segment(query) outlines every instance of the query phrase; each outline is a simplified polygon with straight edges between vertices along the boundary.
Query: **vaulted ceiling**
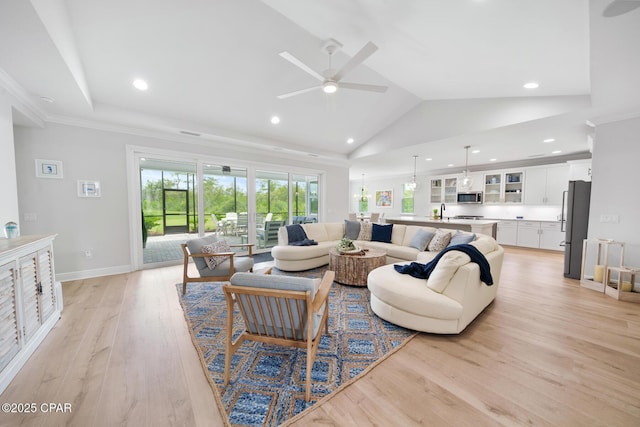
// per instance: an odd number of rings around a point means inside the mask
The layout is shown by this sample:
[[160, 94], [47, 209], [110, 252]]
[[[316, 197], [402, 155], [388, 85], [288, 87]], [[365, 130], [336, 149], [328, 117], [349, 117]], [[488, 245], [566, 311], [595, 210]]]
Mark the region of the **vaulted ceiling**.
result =
[[[634, 106], [635, 89], [609, 95], [605, 84], [594, 95], [594, 76], [604, 80], [611, 65], [594, 64], [594, 56], [605, 59], [608, 50], [624, 49], [615, 37], [637, 36], [640, 25], [640, 9], [611, 19], [601, 17], [608, 0], [397, 0], [187, 0], [0, 0], [0, 79], [27, 105], [17, 113], [16, 124], [69, 123], [167, 133], [177, 138], [264, 148], [316, 156], [319, 161], [342, 161], [351, 166], [351, 174], [403, 175], [413, 171], [413, 155], [420, 155], [420, 172], [446, 170], [448, 165], [463, 166], [466, 144], [480, 152], [469, 158], [472, 165], [542, 158], [546, 161], [589, 153], [587, 119]], [[343, 81], [388, 86], [386, 93], [340, 89], [332, 95], [315, 90], [280, 100], [277, 95], [319, 85], [316, 79], [278, 54], [286, 51], [318, 73], [342, 67], [371, 40], [379, 49], [347, 74]], [[594, 32], [612, 35], [615, 46], [594, 43]], [[330, 59], [323, 47], [330, 38], [343, 45]], [[141, 92], [131, 85], [134, 78], [146, 79], [149, 89]], [[539, 82], [539, 89], [523, 89], [525, 82]], [[281, 122], [275, 126], [269, 120], [276, 114]]]

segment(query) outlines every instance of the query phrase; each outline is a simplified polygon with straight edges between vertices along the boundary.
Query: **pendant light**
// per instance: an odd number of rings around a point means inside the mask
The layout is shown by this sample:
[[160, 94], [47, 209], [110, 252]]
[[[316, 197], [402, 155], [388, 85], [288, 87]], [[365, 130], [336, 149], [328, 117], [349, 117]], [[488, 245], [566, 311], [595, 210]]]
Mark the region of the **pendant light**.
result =
[[414, 170], [413, 175], [412, 182], [408, 183], [405, 184], [405, 188], [409, 190], [415, 190], [417, 186], [416, 179], [416, 160], [418, 156], [419, 155], [413, 155], [414, 161]]
[[368, 200], [371, 196], [370, 194], [367, 194], [365, 186], [365, 182], [364, 178], [365, 174], [363, 172], [362, 177], [362, 184], [360, 194], [355, 194], [354, 197], [358, 198], [360, 202], [363, 202]]
[[464, 178], [463, 178], [460, 186], [464, 189], [468, 190], [472, 187], [473, 183], [473, 179], [472, 178], [468, 176], [468, 151], [470, 147], [469, 145], [468, 145], [464, 147], [466, 151], [466, 158], [465, 163]]

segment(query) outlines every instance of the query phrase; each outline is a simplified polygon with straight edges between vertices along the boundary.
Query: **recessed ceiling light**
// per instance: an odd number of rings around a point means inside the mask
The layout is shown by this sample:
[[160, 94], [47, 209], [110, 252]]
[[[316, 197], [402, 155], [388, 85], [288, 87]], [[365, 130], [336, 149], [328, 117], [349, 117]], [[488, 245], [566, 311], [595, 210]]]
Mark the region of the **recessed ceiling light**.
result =
[[427, 158], [424, 160], [428, 161], [432, 161], [432, 158]]
[[451, 167], [455, 166], [453, 165], [455, 164], [449, 164], [446, 166]]
[[280, 118], [277, 116], [272, 116], [270, 120], [272, 124], [279, 124], [280, 122]]
[[552, 154], [557, 154], [562, 153], [562, 150], [556, 150], [552, 151]]
[[146, 81], [142, 79], [135, 79], [133, 82], [133, 86], [137, 89], [143, 91], [147, 90], [148, 89], [148, 85]]
[[546, 139], [545, 140], [544, 138], [543, 143], [550, 143], [555, 141], [555, 139], [553, 138], [548, 138]]
[[348, 144], [351, 144], [355, 141], [354, 138], [348, 138], [347, 141]]
[[488, 160], [491, 162], [494, 162], [498, 160], [496, 158], [492, 158]]
[[472, 153], [473, 154], [481, 153], [480, 152], [480, 150], [476, 149], [477, 150], [473, 150]]
[[537, 89], [539, 86], [540, 85], [536, 82], [529, 82], [527, 83], [526, 83], [522, 86], [526, 89]]

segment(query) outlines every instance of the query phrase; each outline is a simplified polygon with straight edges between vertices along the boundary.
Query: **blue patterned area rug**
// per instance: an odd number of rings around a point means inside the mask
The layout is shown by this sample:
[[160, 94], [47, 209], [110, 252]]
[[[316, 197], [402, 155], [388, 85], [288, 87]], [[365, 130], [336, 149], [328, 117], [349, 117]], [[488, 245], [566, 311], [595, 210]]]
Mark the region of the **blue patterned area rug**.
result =
[[[221, 283], [191, 283], [184, 298], [181, 293], [181, 284], [176, 285], [194, 343], [219, 405], [228, 417], [229, 424], [236, 426], [277, 426], [299, 414], [330, 394], [352, 382], [384, 358], [408, 342], [416, 333], [389, 323], [376, 316], [370, 309], [368, 288], [341, 285], [334, 282], [329, 297], [329, 334], [322, 337], [312, 372], [311, 402], [304, 401], [306, 350], [246, 341], [233, 356], [230, 385], [223, 387], [225, 348], [226, 305]], [[274, 267], [272, 274], [293, 275], [316, 278], [324, 274], [326, 267], [295, 273], [281, 272]], [[234, 337], [245, 327], [237, 309], [234, 318]]]

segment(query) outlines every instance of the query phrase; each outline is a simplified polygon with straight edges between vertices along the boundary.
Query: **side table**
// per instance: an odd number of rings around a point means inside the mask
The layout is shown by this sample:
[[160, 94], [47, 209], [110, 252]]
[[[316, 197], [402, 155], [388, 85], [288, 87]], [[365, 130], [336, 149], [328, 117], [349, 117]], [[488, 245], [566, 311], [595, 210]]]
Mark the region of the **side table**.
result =
[[366, 286], [368, 274], [373, 270], [386, 264], [386, 251], [377, 249], [371, 249], [365, 250], [363, 254], [341, 254], [333, 247], [329, 252], [329, 269], [335, 271], [335, 281], [342, 284], [357, 286]]
[[[607, 267], [605, 278], [605, 294], [617, 299], [634, 302], [640, 302], [640, 292], [633, 292], [636, 276], [636, 274], [640, 274], [640, 268], [622, 266], [620, 267]], [[612, 273], [617, 273], [617, 281], [612, 281]], [[628, 283], [624, 280], [625, 276], [629, 277]]]

